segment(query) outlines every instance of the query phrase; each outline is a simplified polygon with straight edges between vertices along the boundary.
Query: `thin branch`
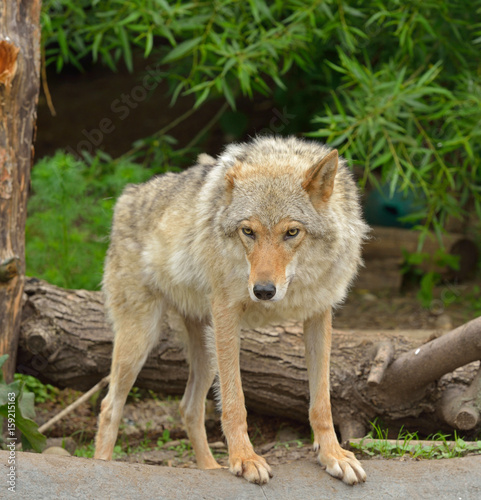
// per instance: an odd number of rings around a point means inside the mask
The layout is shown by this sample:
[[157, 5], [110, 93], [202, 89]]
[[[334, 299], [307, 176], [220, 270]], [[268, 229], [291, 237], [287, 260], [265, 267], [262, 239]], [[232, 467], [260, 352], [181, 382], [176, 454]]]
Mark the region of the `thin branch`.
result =
[[[188, 118], [198, 110], [192, 107], [187, 110], [186, 112], [181, 115], [164, 127], [157, 132], [152, 135], [152, 137], [157, 136], [161, 136], [165, 134], [182, 122]], [[128, 157], [137, 152], [143, 149], [145, 146], [142, 144], [131, 149], [116, 159], [115, 161], [118, 161], [124, 158]]]
[[188, 143], [185, 149], [189, 149], [195, 145], [205, 133], [213, 127], [221, 117], [227, 109], [229, 105], [226, 101], [213, 118], [208, 122], [206, 126], [202, 128], [200, 132]]
[[54, 417], [41, 426], [38, 430], [41, 433], [43, 433], [71, 412], [90, 398], [94, 394], [103, 388], [108, 384], [110, 379], [110, 375], [105, 377], [93, 387], [74, 402], [63, 410], [58, 414]]
[[46, 68], [45, 49], [42, 43], [41, 56], [41, 74], [42, 86], [46, 99], [47, 104], [49, 109], [52, 116], [56, 116], [56, 112], [51, 96], [48, 85], [47, 75]]

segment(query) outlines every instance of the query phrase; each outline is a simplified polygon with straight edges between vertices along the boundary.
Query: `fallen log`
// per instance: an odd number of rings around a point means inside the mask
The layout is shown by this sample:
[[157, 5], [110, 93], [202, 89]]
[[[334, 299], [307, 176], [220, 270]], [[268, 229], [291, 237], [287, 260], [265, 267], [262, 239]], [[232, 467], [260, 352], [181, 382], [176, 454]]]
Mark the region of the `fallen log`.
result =
[[[344, 440], [363, 436], [368, 422], [377, 417], [398, 426], [409, 423], [408, 428], [427, 434], [454, 428], [466, 429], [466, 421], [474, 432], [479, 426], [480, 401], [478, 368], [481, 357], [481, 317], [445, 335], [431, 340], [432, 331], [334, 331], [331, 365], [331, 395], [334, 420]], [[35, 279], [26, 282], [17, 371], [34, 375], [45, 382], [84, 391], [89, 389], [109, 373], [113, 334], [105, 320], [101, 293], [82, 290], [65, 290]], [[308, 385], [301, 324], [289, 323], [242, 332], [241, 367], [247, 407], [250, 411], [307, 421]], [[179, 318], [169, 312], [162, 329], [160, 341], [149, 357], [136, 382], [136, 386], [171, 395], [182, 394], [187, 380], [188, 371], [181, 342], [183, 326]], [[457, 418], [461, 425], [457, 425], [456, 415], [469, 403], [471, 418]], [[457, 407], [453, 409], [453, 398], [445, 399], [444, 394], [454, 392], [458, 395], [454, 400]]]

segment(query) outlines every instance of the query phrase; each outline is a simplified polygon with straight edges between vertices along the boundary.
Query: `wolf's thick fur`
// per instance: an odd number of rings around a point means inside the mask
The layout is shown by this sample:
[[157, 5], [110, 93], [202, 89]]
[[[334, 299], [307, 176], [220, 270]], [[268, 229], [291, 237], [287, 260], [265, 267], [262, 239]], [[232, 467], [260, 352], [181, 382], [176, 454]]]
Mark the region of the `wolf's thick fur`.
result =
[[189, 379], [180, 408], [200, 468], [219, 468], [208, 447], [204, 425], [204, 401], [218, 371], [222, 404], [222, 425], [228, 444], [231, 471], [253, 482], [266, 483], [272, 472], [263, 458], [255, 454], [247, 434], [246, 413], [239, 369], [239, 331], [242, 326], [294, 319], [303, 320], [311, 401], [309, 415], [320, 460], [329, 473], [351, 484], [365, 480], [365, 473], [353, 455], [339, 447], [332, 423], [329, 395], [329, 364], [331, 333], [331, 308], [342, 301], [361, 260], [361, 243], [368, 229], [361, 217], [357, 189], [343, 159], [338, 159], [337, 152], [317, 143], [291, 138], [260, 137], [244, 144], [231, 145], [215, 160], [207, 155], [200, 155], [197, 165], [179, 174], [166, 174], [141, 185], [127, 187], [116, 206], [103, 283], [107, 306], [115, 333], [115, 339], [109, 392], [102, 404], [95, 458], [111, 458], [126, 397], [159, 334], [159, 324], [164, 308], [173, 307], [184, 317], [188, 333]]

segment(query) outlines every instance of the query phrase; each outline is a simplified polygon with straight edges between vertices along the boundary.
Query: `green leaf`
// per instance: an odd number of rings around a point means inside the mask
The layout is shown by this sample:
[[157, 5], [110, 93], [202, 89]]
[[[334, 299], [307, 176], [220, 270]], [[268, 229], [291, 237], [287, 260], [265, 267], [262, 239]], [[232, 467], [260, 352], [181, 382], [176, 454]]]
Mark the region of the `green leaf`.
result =
[[100, 48], [99, 51], [102, 56], [102, 60], [113, 72], [117, 72], [117, 68], [113, 59], [109, 51], [103, 48]]
[[32, 449], [37, 452], [41, 453], [45, 447], [46, 443], [46, 437], [38, 431], [38, 425], [32, 420], [28, 418], [24, 418], [21, 412], [17, 412], [15, 418], [15, 422], [16, 428], [22, 432], [22, 443], [24, 449]]
[[132, 55], [129, 38], [128, 39], [127, 33], [124, 27], [120, 26], [118, 29], [119, 35], [123, 50], [124, 60], [129, 72], [133, 72], [133, 64]]
[[347, 74], [348, 73], [346, 69], [340, 66], [335, 64], [332, 62], [328, 60], [327, 60], [323, 62], [336, 71], [343, 74]]
[[8, 385], [3, 382], [0, 385], [0, 406], [8, 404], [9, 400], [8, 394], [13, 393], [17, 396], [20, 392], [20, 383], [18, 382], [14, 382]]
[[63, 29], [60, 26], [57, 32], [57, 38], [61, 51], [62, 55], [65, 60], [69, 60], [69, 52], [67, 40], [65, 33]]
[[132, 24], [140, 17], [141, 13], [137, 11], [135, 12], [133, 12], [121, 20], [118, 24], [119, 26], [130, 25]]
[[[42, 451], [46, 442], [46, 437], [38, 432], [38, 426], [30, 417], [34, 417], [35, 414], [33, 406], [34, 397], [33, 393], [23, 392], [23, 382], [15, 381], [10, 384], [0, 384], [0, 417], [9, 418], [13, 418], [15, 426], [18, 430], [22, 432], [22, 440], [25, 449], [31, 448], [38, 452]], [[14, 403], [12, 400], [11, 394], [14, 394]]]
[[264, 17], [271, 21], [275, 21], [274, 20], [268, 6], [264, 0], [249, 0], [250, 7], [251, 7], [254, 18], [257, 23], [260, 23], [262, 20], [260, 13], [262, 13]]
[[392, 154], [389, 150], [381, 155], [372, 163], [371, 168], [372, 169], [374, 169], [382, 165], [389, 164], [394, 164], [394, 162]]
[[178, 45], [163, 58], [161, 62], [164, 64], [172, 62], [177, 60], [181, 58], [187, 54], [196, 46], [197, 46], [202, 39], [202, 37], [197, 37], [190, 40], [186, 40]]
[[93, 61], [96, 62], [98, 57], [98, 52], [100, 44], [103, 38], [104, 32], [100, 32], [95, 35], [94, 42], [92, 45], [92, 53]]
[[146, 38], [146, 42], [144, 54], [144, 57], [147, 58], [151, 52], [153, 47], [153, 36], [152, 31], [149, 30], [147, 33]]
[[4, 379], [3, 376], [3, 372], [2, 368], [4, 364], [7, 360], [9, 356], [8, 354], [5, 354], [0, 356], [0, 383], [2, 383]]
[[195, 103], [194, 106], [195, 109], [199, 108], [203, 102], [207, 99], [210, 93], [211, 88], [209, 87], [208, 87], [204, 89], [204, 90], [198, 98], [197, 98]]
[[34, 419], [35, 417], [35, 410], [34, 406], [35, 400], [35, 394], [32, 392], [28, 392], [23, 390], [19, 405], [22, 415], [27, 418]]
[[236, 105], [235, 98], [229, 85], [225, 79], [224, 79], [222, 83], [222, 87], [224, 95], [231, 108], [234, 110], [236, 109]]

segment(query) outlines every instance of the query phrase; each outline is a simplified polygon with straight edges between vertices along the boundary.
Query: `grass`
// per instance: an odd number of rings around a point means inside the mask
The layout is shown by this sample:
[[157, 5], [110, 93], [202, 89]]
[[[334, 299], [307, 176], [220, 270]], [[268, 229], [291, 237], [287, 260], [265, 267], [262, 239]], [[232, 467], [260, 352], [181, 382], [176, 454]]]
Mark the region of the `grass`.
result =
[[474, 442], [467, 442], [460, 437], [454, 431], [454, 439], [450, 441], [451, 435], [447, 434], [439, 433], [430, 436], [425, 440], [420, 440], [417, 433], [412, 433], [401, 428], [396, 440], [387, 439], [388, 431], [375, 422], [373, 422], [371, 432], [364, 438], [358, 442], [350, 442], [351, 447], [369, 456], [381, 455], [385, 458], [401, 458], [407, 456], [416, 459], [430, 459], [453, 458], [464, 456], [470, 453], [481, 453], [481, 440]]
[[274, 445], [274, 449], [281, 448], [286, 448], [288, 451], [293, 445], [294, 447], [295, 444], [296, 448], [301, 448], [303, 447], [305, 443], [300, 439], [296, 439], [294, 440], [283, 442], [278, 442]]
[[[75, 449], [74, 456], [85, 458], [93, 458], [95, 451], [95, 445], [94, 441], [92, 441], [84, 445], [80, 446]], [[114, 447], [113, 458], [114, 460], [125, 456], [130, 454], [122, 450], [122, 445], [117, 445]]]
[[168, 446], [167, 449], [170, 450], [175, 450], [178, 457], [178, 458], [182, 458], [183, 457], [185, 452], [188, 452], [188, 456], [193, 456], [194, 454], [190, 441], [186, 440], [187, 439], [182, 439], [179, 443], [174, 446]]
[[[381, 456], [388, 459], [396, 458], [429, 459], [455, 458], [474, 453], [481, 453], [481, 440], [475, 441], [465, 441], [455, 431], [453, 438], [450, 434], [436, 433], [421, 441], [417, 432], [413, 433], [401, 428], [396, 439], [388, 439], [388, 430], [375, 420], [371, 423], [372, 429], [368, 435], [360, 440], [350, 440], [350, 446], [365, 455], [370, 456]], [[187, 439], [173, 440], [169, 430], [165, 429], [162, 434], [155, 441], [148, 436], [148, 425], [142, 440], [137, 445], [132, 446], [127, 439], [122, 439], [115, 445], [113, 459], [118, 459], [130, 455], [148, 451], [163, 450], [176, 451], [176, 458], [194, 457], [193, 450], [190, 443]], [[94, 441], [84, 443], [76, 449], [75, 456], [90, 458], [94, 456]], [[284, 448], [289, 449], [293, 447], [299, 448], [305, 445], [300, 439], [276, 443], [274, 448]], [[224, 458], [227, 454], [227, 450], [215, 450], [213, 452], [215, 459]]]
[[[130, 455], [147, 451], [165, 449], [170, 450], [174, 450], [179, 458], [183, 457], [185, 452], [188, 452], [190, 456], [193, 456], [193, 451], [190, 442], [187, 440], [183, 439], [179, 441], [172, 441], [169, 430], [165, 429], [162, 434], [155, 443], [149, 438], [146, 431], [142, 440], [137, 446], [131, 446], [128, 441], [123, 440], [114, 447], [113, 460]], [[95, 445], [93, 440], [76, 448], [74, 455], [80, 457], [89, 458], [93, 458], [95, 450]], [[169, 446], [169, 442], [176, 443], [175, 445]]]

